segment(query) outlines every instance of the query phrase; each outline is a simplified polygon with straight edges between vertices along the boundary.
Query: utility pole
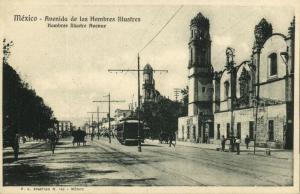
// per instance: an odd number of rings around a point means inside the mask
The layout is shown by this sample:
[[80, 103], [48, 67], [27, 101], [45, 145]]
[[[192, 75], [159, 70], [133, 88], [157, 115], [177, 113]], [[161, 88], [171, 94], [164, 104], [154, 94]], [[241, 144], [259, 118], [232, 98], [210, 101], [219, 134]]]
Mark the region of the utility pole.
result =
[[175, 100], [178, 101], [178, 97], [181, 90], [180, 88], [174, 88], [174, 92]]
[[98, 137], [98, 141], [99, 139], [99, 131], [100, 133], [99, 125], [100, 121], [99, 120], [99, 114], [102, 113], [106, 113], [106, 114], [109, 112], [101, 112], [99, 111], [99, 107], [97, 107], [97, 112], [87, 112], [93, 114], [95, 114], [93, 113], [97, 114], [97, 123]]
[[[92, 115], [92, 130], [91, 137], [91, 141], [93, 141], [94, 129], [94, 125], [93, 116], [94, 112], [88, 112], [86, 113], [91, 113]], [[90, 130], [90, 127], [89, 128]]]
[[259, 77], [260, 71], [260, 50], [257, 52], [259, 52], [257, 56], [257, 67], [256, 69], [258, 73], [257, 74], [257, 78], [256, 82], [257, 86], [256, 101], [255, 112], [255, 124], [254, 145], [254, 155], [256, 151], [256, 143], [257, 133], [258, 111], [260, 100], [260, 75]]
[[99, 102], [101, 103], [106, 102], [104, 103], [108, 102], [108, 114], [109, 130], [109, 143], [111, 143], [111, 124], [110, 119], [111, 121], [110, 117], [111, 118], [110, 114], [111, 112], [111, 103], [113, 103], [126, 102], [123, 100], [111, 100], [111, 96], [110, 93], [107, 95], [103, 97], [108, 97], [108, 101], [92, 101], [95, 102]]
[[88, 117], [88, 126], [89, 124], [88, 132], [90, 135], [90, 117]]
[[[140, 57], [138, 52], [137, 61], [137, 69], [109, 69], [108, 72], [137, 72], [138, 80], [138, 106], [137, 110], [138, 124], [138, 151], [141, 152], [141, 148], [140, 131], [140, 99], [140, 71], [144, 71], [145, 70], [140, 70]], [[154, 72], [168, 72], [168, 70], [151, 70]]]

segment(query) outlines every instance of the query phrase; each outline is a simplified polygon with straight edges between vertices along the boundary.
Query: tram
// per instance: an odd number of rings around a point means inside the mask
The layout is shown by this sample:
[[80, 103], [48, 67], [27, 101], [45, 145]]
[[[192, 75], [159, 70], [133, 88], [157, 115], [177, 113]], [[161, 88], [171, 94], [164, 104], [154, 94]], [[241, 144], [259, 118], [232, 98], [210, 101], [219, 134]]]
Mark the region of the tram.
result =
[[126, 118], [122, 120], [115, 124], [114, 129], [116, 136], [118, 140], [121, 144], [128, 145], [138, 145], [138, 136], [140, 136], [140, 141], [143, 142], [143, 124], [140, 120], [140, 129], [138, 133], [138, 126], [139, 122], [137, 119], [131, 118]]

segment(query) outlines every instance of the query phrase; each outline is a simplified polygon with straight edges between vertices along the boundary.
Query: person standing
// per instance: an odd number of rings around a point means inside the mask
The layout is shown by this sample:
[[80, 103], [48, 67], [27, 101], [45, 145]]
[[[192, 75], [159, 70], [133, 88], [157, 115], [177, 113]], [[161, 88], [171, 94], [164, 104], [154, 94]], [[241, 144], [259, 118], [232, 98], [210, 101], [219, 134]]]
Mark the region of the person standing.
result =
[[237, 155], [241, 154], [240, 153], [240, 144], [241, 142], [239, 137], [236, 137], [235, 140], [236, 147]]
[[247, 150], [249, 147], [249, 145], [250, 139], [248, 135], [246, 135], [245, 141], [246, 147]]
[[226, 140], [223, 134], [221, 138], [221, 145], [223, 153], [225, 150], [225, 146]]

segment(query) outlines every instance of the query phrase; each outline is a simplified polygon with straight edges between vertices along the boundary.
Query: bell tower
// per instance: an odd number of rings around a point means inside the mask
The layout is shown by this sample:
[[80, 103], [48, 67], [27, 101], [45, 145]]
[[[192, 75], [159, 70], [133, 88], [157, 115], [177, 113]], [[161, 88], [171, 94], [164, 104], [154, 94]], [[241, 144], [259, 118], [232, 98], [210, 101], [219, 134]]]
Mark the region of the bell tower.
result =
[[143, 101], [146, 102], [155, 101], [155, 82], [153, 78], [153, 70], [150, 64], [146, 64], [144, 68], [143, 73], [144, 82], [142, 87], [143, 91]]
[[189, 95], [189, 101], [188, 114], [189, 116], [200, 115], [212, 115], [213, 89], [213, 69], [211, 63], [211, 41], [209, 31], [209, 20], [200, 13], [198, 13], [197, 16], [192, 19], [190, 25], [190, 30], [189, 51], [189, 60], [188, 67], [189, 75], [188, 73]]

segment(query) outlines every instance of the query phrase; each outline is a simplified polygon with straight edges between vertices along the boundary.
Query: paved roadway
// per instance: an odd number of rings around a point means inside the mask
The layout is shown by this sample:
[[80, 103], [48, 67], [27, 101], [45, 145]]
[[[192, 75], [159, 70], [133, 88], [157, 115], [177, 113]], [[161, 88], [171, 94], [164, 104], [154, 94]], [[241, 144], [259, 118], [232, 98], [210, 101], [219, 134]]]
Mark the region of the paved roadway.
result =
[[54, 154], [52, 154], [46, 144], [30, 149], [26, 149], [20, 156], [20, 160], [16, 162], [11, 162], [12, 154], [8, 152], [4, 154], [4, 185], [52, 186], [126, 186], [130, 185], [139, 186], [211, 186], [240, 186], [283, 185], [287, 186], [292, 185], [292, 152], [289, 158], [276, 158], [272, 157], [254, 156], [242, 151], [240, 156], [232, 153], [192, 147], [183, 146], [169, 147], [165, 144], [149, 143], [145, 144], [142, 148], [142, 152], [139, 153], [136, 146], [124, 146], [119, 144], [114, 138], [110, 145], [105, 138], [100, 140], [88, 141], [86, 146], [73, 147], [70, 139], [61, 140]]

